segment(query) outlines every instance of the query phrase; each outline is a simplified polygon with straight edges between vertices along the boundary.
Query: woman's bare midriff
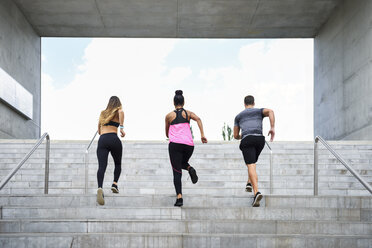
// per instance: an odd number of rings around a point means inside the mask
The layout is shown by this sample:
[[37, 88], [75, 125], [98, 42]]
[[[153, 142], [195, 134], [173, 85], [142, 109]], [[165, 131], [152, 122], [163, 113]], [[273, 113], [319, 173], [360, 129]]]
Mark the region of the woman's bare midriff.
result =
[[102, 134], [111, 133], [117, 133], [117, 128], [113, 126], [102, 126], [101, 129], [101, 136]]
[[[116, 133], [118, 132], [118, 128], [117, 128], [114, 126], [101, 126], [100, 131], [101, 129], [101, 136], [102, 134], [111, 133]], [[113, 120], [112, 118], [112, 121], [117, 122], [119, 123], [119, 119], [118, 118], [114, 118]]]

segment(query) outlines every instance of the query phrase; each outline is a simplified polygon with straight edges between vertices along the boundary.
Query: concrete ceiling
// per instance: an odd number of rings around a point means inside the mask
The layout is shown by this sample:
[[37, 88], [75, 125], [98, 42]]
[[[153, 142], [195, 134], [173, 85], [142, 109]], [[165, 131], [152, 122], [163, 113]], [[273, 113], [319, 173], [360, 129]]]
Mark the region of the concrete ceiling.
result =
[[39, 35], [43, 37], [159, 37], [214, 38], [302, 38], [315, 37], [319, 29], [327, 20], [334, 9], [343, 0], [13, 0], [18, 6]]

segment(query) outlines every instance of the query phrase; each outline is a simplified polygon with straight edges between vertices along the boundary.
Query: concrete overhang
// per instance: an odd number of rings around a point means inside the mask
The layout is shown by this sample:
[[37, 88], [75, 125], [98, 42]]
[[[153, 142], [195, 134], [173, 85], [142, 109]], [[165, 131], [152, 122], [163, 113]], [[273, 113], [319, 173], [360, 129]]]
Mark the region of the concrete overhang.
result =
[[13, 0], [24, 14], [37, 33], [43, 37], [163, 37], [186, 38], [308, 38], [315, 37], [318, 31], [327, 20], [336, 7], [343, 0]]

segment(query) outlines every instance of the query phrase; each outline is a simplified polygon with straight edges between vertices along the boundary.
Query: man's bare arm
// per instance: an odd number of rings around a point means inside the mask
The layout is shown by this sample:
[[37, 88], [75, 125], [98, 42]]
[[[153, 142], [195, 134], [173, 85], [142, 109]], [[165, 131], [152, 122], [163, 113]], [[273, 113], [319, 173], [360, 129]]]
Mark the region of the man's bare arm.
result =
[[270, 141], [272, 142], [274, 140], [275, 134], [275, 118], [274, 111], [270, 109], [263, 109], [263, 113], [264, 117], [269, 117], [270, 123], [270, 130], [268, 134], [268, 135], [272, 134], [271, 135]]
[[241, 135], [239, 134], [240, 132], [240, 127], [238, 126], [234, 126], [234, 138], [238, 140], [241, 139]]

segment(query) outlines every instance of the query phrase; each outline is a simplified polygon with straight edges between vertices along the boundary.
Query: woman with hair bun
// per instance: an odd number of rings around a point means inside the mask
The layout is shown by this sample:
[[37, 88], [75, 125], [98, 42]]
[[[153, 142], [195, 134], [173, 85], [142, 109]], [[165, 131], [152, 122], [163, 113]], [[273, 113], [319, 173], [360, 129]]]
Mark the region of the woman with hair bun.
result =
[[102, 186], [105, 172], [107, 167], [108, 157], [110, 151], [114, 161], [115, 166], [114, 175], [114, 180], [111, 189], [113, 193], [119, 193], [117, 183], [119, 179], [121, 172], [122, 145], [121, 141], [117, 135], [118, 127], [120, 126], [121, 137], [125, 136], [124, 128], [123, 124], [124, 120], [124, 113], [122, 109], [122, 105], [119, 98], [113, 95], [109, 100], [108, 104], [105, 110], [102, 111], [99, 118], [98, 128], [98, 132], [100, 136], [98, 143], [97, 150], [97, 154], [99, 166], [97, 173], [98, 188], [97, 193], [97, 202], [101, 205], [105, 205], [104, 196]]
[[177, 199], [174, 205], [180, 207], [183, 205], [182, 190], [182, 185], [181, 181], [182, 175], [182, 169], [187, 170], [189, 173], [193, 184], [197, 183], [198, 177], [195, 170], [188, 162], [194, 150], [194, 145], [190, 127], [190, 119], [196, 121], [200, 130], [202, 143], [207, 143], [207, 139], [204, 135], [203, 125], [201, 119], [194, 113], [183, 108], [184, 104], [184, 99], [182, 90], [177, 90], [173, 99], [175, 110], [166, 115], [165, 122], [165, 129], [166, 135], [169, 139], [169, 155], [173, 172], [173, 180], [177, 196]]

